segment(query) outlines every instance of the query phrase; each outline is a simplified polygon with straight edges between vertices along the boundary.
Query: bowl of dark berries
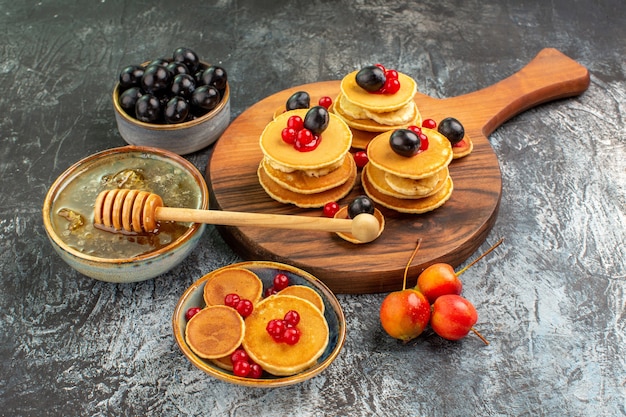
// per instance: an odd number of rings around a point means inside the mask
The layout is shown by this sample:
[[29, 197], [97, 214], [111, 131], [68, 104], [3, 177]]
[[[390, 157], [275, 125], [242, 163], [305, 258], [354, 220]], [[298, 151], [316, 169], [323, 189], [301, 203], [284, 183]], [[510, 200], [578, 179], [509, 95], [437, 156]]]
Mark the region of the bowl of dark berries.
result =
[[339, 354], [346, 339], [346, 325], [344, 313], [335, 295], [315, 276], [290, 265], [269, 261], [249, 261], [229, 265], [210, 272], [196, 281], [183, 293], [174, 310], [172, 321], [174, 337], [184, 356], [198, 369], [224, 382], [250, 387], [273, 388], [296, 384], [317, 376], [329, 367]]
[[122, 138], [131, 145], [156, 147], [182, 155], [188, 154], [204, 148], [217, 141], [230, 122], [230, 89], [226, 70], [220, 66], [209, 64], [201, 60], [193, 50], [183, 47], [174, 50], [171, 57], [160, 58], [138, 64], [127, 65], [120, 72], [112, 97], [117, 125]]

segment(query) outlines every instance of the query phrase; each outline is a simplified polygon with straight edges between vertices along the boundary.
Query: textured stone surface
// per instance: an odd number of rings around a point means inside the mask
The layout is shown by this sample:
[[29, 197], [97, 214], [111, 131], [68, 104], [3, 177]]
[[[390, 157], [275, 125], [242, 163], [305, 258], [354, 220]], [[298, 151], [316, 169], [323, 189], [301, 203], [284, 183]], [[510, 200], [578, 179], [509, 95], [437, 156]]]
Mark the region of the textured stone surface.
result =
[[[0, 183], [0, 416], [139, 415], [171, 416], [188, 415], [406, 415], [427, 416], [506, 415], [526, 416], [545, 415], [607, 416], [626, 415], [626, 167], [625, 102], [626, 13], [620, 0], [529, 2], [505, 1], [294, 1], [289, 7], [269, 0], [170, 2], [137, 2], [117, 0], [94, 2], [0, 1]], [[125, 144], [116, 130], [109, 93], [122, 66], [167, 54], [177, 46], [189, 46], [210, 62], [222, 64], [231, 74], [233, 117], [267, 95], [294, 85], [337, 78], [368, 63], [381, 62], [413, 75], [421, 91], [436, 97], [456, 96], [493, 84], [518, 70], [544, 47], [555, 47], [590, 69], [592, 85], [581, 97], [546, 104], [511, 119], [489, 137], [502, 166], [503, 192], [499, 218], [481, 252], [503, 236], [505, 243], [463, 275], [465, 296], [476, 304], [480, 317], [477, 326], [492, 343], [486, 347], [474, 336], [455, 343], [443, 341], [430, 331], [405, 346], [386, 336], [378, 323], [378, 307], [385, 294], [339, 296], [348, 321], [348, 337], [341, 355], [322, 375], [296, 386], [273, 390], [246, 389], [209, 378], [186, 362], [173, 340], [170, 321], [174, 305], [187, 286], [211, 270], [239, 260], [212, 227], [187, 261], [166, 275], [138, 284], [116, 285], [93, 281], [72, 271], [53, 251], [42, 228], [41, 207], [47, 188], [67, 166], [97, 151]], [[203, 172], [212, 148], [187, 156]]]

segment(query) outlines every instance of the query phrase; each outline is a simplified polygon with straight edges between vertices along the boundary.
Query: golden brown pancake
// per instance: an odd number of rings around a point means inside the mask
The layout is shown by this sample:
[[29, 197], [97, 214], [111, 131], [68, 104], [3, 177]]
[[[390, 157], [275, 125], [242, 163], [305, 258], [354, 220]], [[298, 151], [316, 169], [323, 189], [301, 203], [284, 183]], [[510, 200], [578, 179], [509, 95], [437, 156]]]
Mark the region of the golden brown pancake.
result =
[[451, 196], [453, 189], [453, 184], [452, 179], [448, 176], [442, 188], [437, 193], [427, 197], [416, 199], [402, 199], [389, 196], [379, 192], [370, 182], [367, 173], [369, 164], [364, 167], [361, 179], [361, 182], [366, 194], [375, 202], [385, 207], [404, 213], [420, 214], [434, 210], [444, 204]]
[[354, 158], [348, 153], [344, 158], [343, 162], [340, 167], [322, 176], [309, 176], [306, 172], [299, 170], [287, 173], [274, 168], [264, 160], [262, 164], [265, 172], [272, 180], [287, 190], [303, 194], [314, 194], [329, 190], [342, 185], [349, 179], [351, 174], [356, 168]]
[[185, 332], [186, 341], [192, 351], [200, 357], [207, 359], [212, 359], [221, 358], [234, 352], [240, 345], [244, 338], [244, 321], [240, 314], [233, 308], [222, 305], [206, 307], [192, 317], [187, 324]]
[[[311, 302], [295, 296], [278, 294], [267, 297], [257, 305], [251, 315], [245, 319], [245, 335], [243, 341], [243, 346], [251, 360], [259, 364], [266, 372], [278, 376], [292, 375], [302, 371], [314, 365], [325, 350], [329, 342], [329, 327], [322, 313]], [[289, 310], [296, 310], [301, 318], [297, 326], [301, 333], [299, 342], [294, 345], [275, 341], [267, 332], [266, 327], [269, 321], [273, 319], [282, 319]]]
[[449, 140], [438, 132], [431, 129], [422, 128], [422, 132], [426, 134], [429, 142], [428, 149], [410, 157], [400, 155], [393, 151], [389, 143], [390, 136], [395, 131], [390, 131], [380, 134], [371, 141], [367, 149], [368, 158], [370, 163], [381, 170], [404, 178], [417, 179], [421, 179], [432, 175], [449, 165], [453, 155], [451, 146]]
[[325, 308], [323, 300], [317, 291], [308, 286], [302, 285], [291, 285], [278, 292], [279, 295], [290, 295], [302, 298], [310, 302], [315, 306], [323, 313]]
[[263, 284], [256, 274], [249, 270], [242, 268], [226, 268], [210, 273], [210, 278], [206, 281], [203, 294], [205, 302], [207, 306], [216, 305], [223, 305], [226, 295], [233, 293], [239, 295], [241, 299], [249, 299], [254, 305], [261, 299], [263, 290]]
[[459, 143], [452, 147], [453, 155], [453, 159], [459, 159], [470, 154], [473, 149], [473, 143], [471, 139], [468, 135], [465, 135], [463, 141]]
[[[383, 190], [379, 189], [382, 193], [401, 198], [421, 198], [426, 197], [435, 193], [442, 187], [449, 174], [448, 166], [444, 168], [432, 175], [418, 180], [403, 178], [387, 172], [384, 173], [384, 179], [385, 183], [388, 187]], [[372, 166], [369, 172], [371, 181], [374, 177], [373, 173], [378, 170], [378, 172], [383, 172]], [[393, 191], [393, 193], [385, 192], [389, 190]], [[373, 181], [372, 185], [376, 186]]]
[[400, 83], [400, 90], [394, 94], [383, 94], [371, 93], [361, 88], [356, 82], [356, 75], [359, 71], [354, 71], [347, 75], [341, 80], [340, 89], [346, 100], [357, 106], [370, 111], [378, 113], [389, 112], [400, 109], [408, 104], [413, 98], [417, 91], [417, 84], [412, 78], [402, 73], [398, 73], [398, 79]]
[[262, 161], [257, 171], [260, 184], [270, 197], [279, 202], [286, 204], [293, 204], [302, 208], [317, 208], [322, 207], [327, 203], [339, 200], [348, 194], [356, 183], [357, 173], [356, 165], [352, 165], [353, 169], [350, 174], [346, 182], [339, 186], [319, 193], [309, 194], [296, 193], [283, 187], [269, 177], [263, 167]]
[[349, 127], [336, 115], [329, 113], [329, 123], [327, 129], [321, 133], [321, 141], [316, 149], [306, 152], [301, 152], [297, 150], [290, 144], [285, 143], [282, 139], [281, 132], [287, 125], [287, 121], [292, 115], [297, 115], [304, 119], [308, 109], [298, 109], [281, 114], [266, 126], [260, 137], [260, 146], [263, 153], [268, 159], [288, 169], [299, 170], [312, 170], [324, 168], [341, 162], [351, 147], [352, 135]]

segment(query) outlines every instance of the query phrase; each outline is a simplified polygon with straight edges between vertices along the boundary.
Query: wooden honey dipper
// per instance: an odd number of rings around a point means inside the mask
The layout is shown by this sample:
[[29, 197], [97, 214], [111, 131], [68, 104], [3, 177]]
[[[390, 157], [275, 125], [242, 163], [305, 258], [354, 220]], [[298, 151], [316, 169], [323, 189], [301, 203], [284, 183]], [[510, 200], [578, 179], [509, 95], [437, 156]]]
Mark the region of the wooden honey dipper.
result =
[[181, 208], [171, 208], [164, 206], [162, 198], [156, 194], [143, 191], [124, 189], [103, 190], [97, 197], [94, 207], [94, 222], [96, 226], [110, 231], [132, 233], [153, 232], [158, 229], [158, 221], [175, 221], [201, 223], [218, 225], [271, 227], [275, 228], [350, 233], [358, 240], [363, 243], [371, 242], [378, 237], [380, 230], [380, 224], [372, 214], [362, 213], [351, 219], [343, 219], [289, 215], [284, 215]]

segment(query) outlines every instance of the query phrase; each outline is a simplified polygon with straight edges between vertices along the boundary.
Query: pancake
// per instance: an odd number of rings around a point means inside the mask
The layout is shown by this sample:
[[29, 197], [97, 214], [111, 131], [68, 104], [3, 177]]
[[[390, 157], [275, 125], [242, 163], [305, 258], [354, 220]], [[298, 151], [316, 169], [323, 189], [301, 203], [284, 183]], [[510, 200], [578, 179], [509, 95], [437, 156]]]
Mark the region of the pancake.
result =
[[469, 136], [465, 135], [464, 139], [460, 142], [453, 146], [452, 147], [453, 155], [453, 159], [459, 159], [470, 154], [473, 149], [473, 142]]
[[422, 132], [427, 135], [429, 143], [428, 149], [410, 157], [402, 156], [393, 151], [389, 143], [389, 138], [394, 131], [389, 131], [376, 136], [370, 143], [367, 149], [368, 158], [370, 163], [381, 170], [401, 177], [413, 179], [421, 179], [435, 174], [445, 167], [449, 165], [453, 155], [451, 146], [449, 140], [438, 132], [432, 129], [422, 128]]
[[351, 174], [356, 168], [354, 158], [348, 153], [344, 158], [342, 164], [336, 169], [322, 176], [310, 176], [304, 171], [298, 170], [287, 173], [276, 169], [264, 160], [262, 163], [263, 168], [268, 177], [287, 190], [303, 194], [313, 194], [323, 192], [340, 186], [348, 180]]
[[233, 364], [231, 360], [231, 356], [230, 354], [223, 357], [209, 360], [212, 362], [212, 363], [221, 368], [228, 371], [233, 371]]
[[231, 354], [239, 347], [244, 338], [245, 328], [244, 321], [240, 314], [234, 309], [230, 307], [220, 305], [206, 307], [192, 317], [187, 324], [185, 332], [186, 341], [192, 351], [200, 357], [207, 359], [217, 359]]
[[448, 176], [442, 188], [436, 193], [428, 197], [416, 199], [402, 199], [389, 196], [379, 192], [370, 182], [367, 173], [368, 167], [371, 165], [367, 164], [362, 173], [361, 182], [365, 192], [373, 201], [383, 206], [394, 210], [403, 213], [419, 214], [431, 211], [443, 205], [451, 196], [453, 189], [453, 184], [452, 179]]
[[389, 126], [404, 126], [412, 123], [416, 118], [419, 113], [415, 101], [412, 100], [400, 109], [388, 112], [374, 112], [360, 107], [350, 102], [340, 93], [335, 101], [333, 109], [338, 109], [341, 114], [354, 121], [370, 120], [380, 125]]
[[[301, 298], [288, 295], [272, 295], [261, 301], [255, 308], [252, 314], [245, 319], [245, 335], [243, 339], [243, 346], [252, 361], [258, 364], [268, 373], [278, 376], [286, 376], [295, 374], [313, 366], [324, 352], [329, 342], [329, 327], [322, 313], [310, 302]], [[266, 330], [267, 323], [273, 319], [282, 319], [289, 310], [294, 310], [299, 313], [300, 321], [297, 326], [301, 333], [299, 342], [294, 345], [277, 342], [270, 336]]]
[[302, 208], [317, 208], [322, 207], [327, 203], [339, 200], [347, 195], [351, 190], [356, 182], [357, 174], [356, 164], [354, 164], [346, 182], [339, 186], [319, 193], [309, 194], [296, 193], [283, 187], [269, 177], [263, 167], [263, 162], [261, 162], [257, 171], [260, 184], [270, 197], [279, 202], [286, 204], [293, 204]]
[[262, 151], [266, 158], [288, 169], [299, 170], [312, 170], [325, 168], [341, 162], [351, 147], [352, 134], [347, 124], [335, 114], [329, 113], [329, 123], [327, 129], [321, 133], [321, 141], [316, 149], [306, 152], [301, 152], [283, 141], [281, 135], [282, 130], [287, 126], [287, 120], [294, 115], [298, 115], [304, 119], [308, 109], [299, 109], [283, 113], [267, 124], [261, 135], [259, 143]]
[[[445, 167], [431, 176], [416, 180], [400, 177], [387, 172], [384, 173], [385, 184], [389, 187], [386, 189], [379, 189], [379, 191], [392, 196], [399, 196], [399, 198], [421, 198], [426, 197], [435, 193], [442, 187], [446, 179], [449, 175], [448, 167]], [[372, 168], [369, 172], [373, 185], [376, 186], [374, 179], [374, 171], [383, 172], [372, 166]], [[392, 193], [385, 192], [390, 189]]]
[[210, 273], [211, 277], [206, 281], [203, 292], [203, 296], [207, 306], [218, 305], [223, 305], [226, 295], [233, 293], [238, 295], [243, 299], [249, 299], [254, 305], [261, 299], [263, 291], [263, 284], [256, 274], [249, 270], [242, 268], [226, 268]]
[[325, 308], [323, 300], [316, 290], [304, 285], [291, 285], [278, 292], [279, 295], [290, 295], [305, 299], [313, 304], [322, 313], [324, 313]]
[[355, 119], [346, 114], [340, 106], [334, 105], [330, 109], [345, 122], [350, 128], [363, 131], [379, 133], [406, 127], [412, 125], [420, 126], [422, 120], [421, 115], [416, 106], [414, 116], [410, 121], [397, 125], [384, 125], [370, 119]]
[[359, 71], [354, 71], [344, 77], [341, 81], [340, 88], [341, 92], [349, 102], [357, 106], [375, 113], [381, 113], [394, 111], [402, 108], [408, 104], [413, 98], [417, 91], [417, 84], [412, 78], [402, 73], [398, 73], [398, 79], [400, 83], [400, 90], [394, 94], [383, 94], [371, 93], [361, 88], [356, 82], [356, 75]]

